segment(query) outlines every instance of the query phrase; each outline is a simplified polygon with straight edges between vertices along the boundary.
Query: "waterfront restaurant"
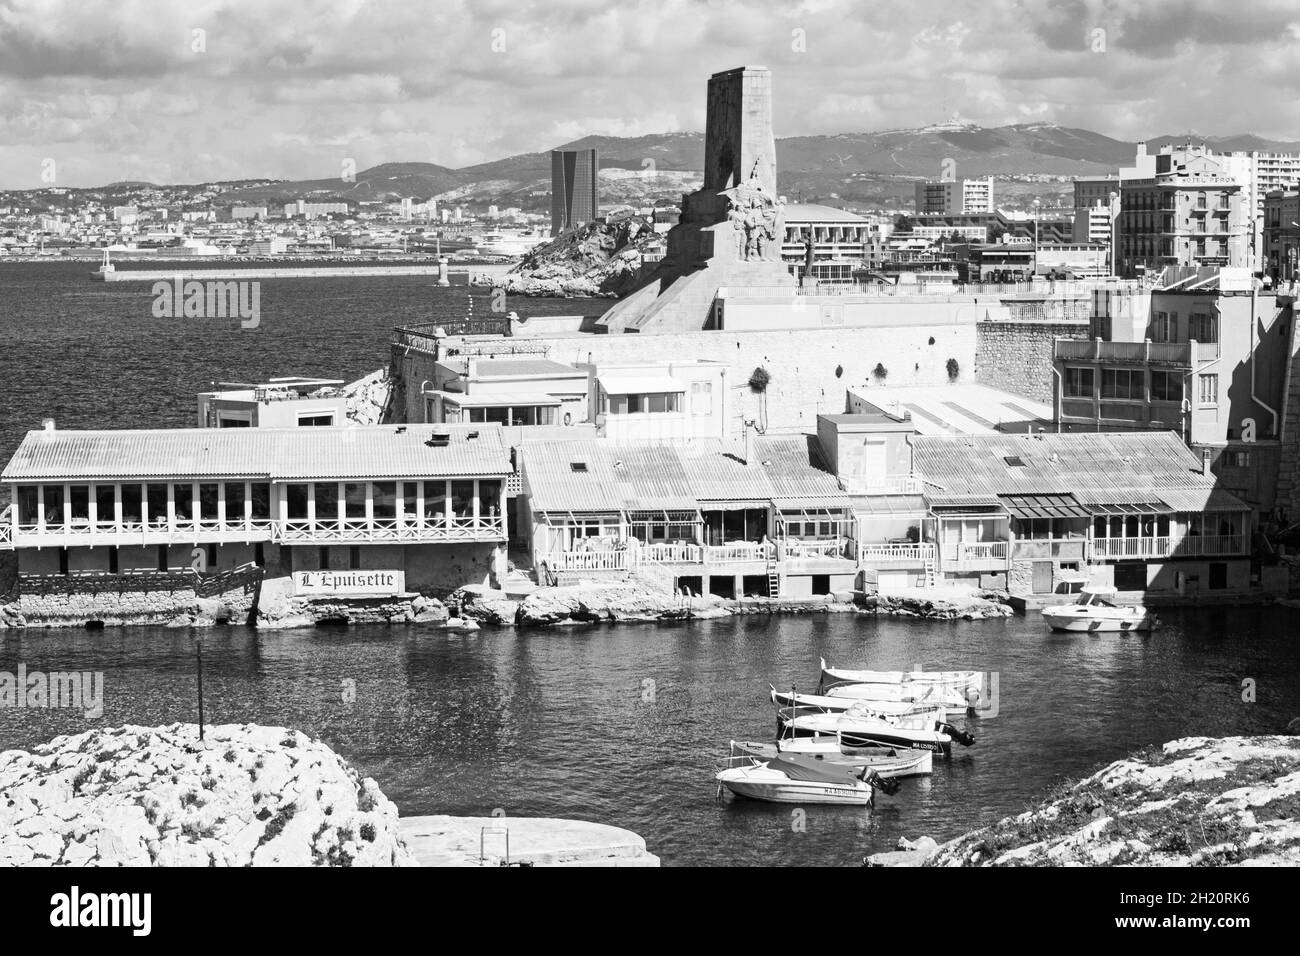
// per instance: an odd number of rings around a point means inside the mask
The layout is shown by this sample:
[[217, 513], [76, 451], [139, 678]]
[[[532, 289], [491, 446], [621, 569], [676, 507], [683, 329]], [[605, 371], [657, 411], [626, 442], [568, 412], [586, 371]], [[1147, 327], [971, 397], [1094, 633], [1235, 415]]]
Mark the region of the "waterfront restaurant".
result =
[[13, 503], [0, 517], [0, 548], [16, 550], [21, 581], [37, 586], [41, 577], [86, 577], [210, 573], [256, 563], [273, 576], [308, 570], [384, 569], [404, 572], [407, 590], [446, 591], [488, 578], [503, 566], [506, 537], [506, 480], [514, 471], [497, 427], [409, 426], [61, 431], [48, 421], [44, 430], [29, 432], [0, 476]]
[[1165, 592], [1193, 597], [1205, 592], [1240, 593], [1251, 588], [1251, 508], [1217, 485], [1206, 464], [1173, 432], [1127, 432], [964, 436], [923, 436], [913, 439], [916, 473], [926, 481], [926, 496], [934, 519], [942, 577], [986, 587], [1006, 587], [1014, 594], [1049, 594], [1083, 573], [1092, 582], [1131, 592]]
[[532, 528], [532, 551], [540, 580], [563, 580], [606, 572], [659, 571], [672, 579], [674, 589], [733, 598], [806, 596], [852, 589], [857, 565], [854, 519], [850, 497], [817, 459], [816, 442], [809, 435], [752, 437], [744, 444], [711, 439], [671, 444], [619, 444], [601, 440], [530, 443], [521, 449], [521, 473], [526, 521]]

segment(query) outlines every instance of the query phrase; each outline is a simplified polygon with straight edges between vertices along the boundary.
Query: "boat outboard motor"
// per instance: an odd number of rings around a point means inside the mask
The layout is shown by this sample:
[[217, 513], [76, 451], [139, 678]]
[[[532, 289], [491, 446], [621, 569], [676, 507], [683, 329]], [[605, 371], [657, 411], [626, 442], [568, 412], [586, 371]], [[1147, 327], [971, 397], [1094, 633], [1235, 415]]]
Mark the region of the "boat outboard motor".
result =
[[974, 735], [966, 731], [960, 729], [947, 722], [936, 722], [935, 729], [940, 732], [946, 734], [954, 741], [966, 747], [974, 745], [975, 741]]
[[883, 778], [875, 769], [868, 767], [864, 767], [858, 778], [886, 794], [891, 796], [897, 793], [901, 785], [899, 780], [892, 778]]
[[973, 687], [967, 687], [964, 695], [967, 702], [967, 716], [970, 717], [976, 716], [976, 711], [981, 698], [980, 691]]

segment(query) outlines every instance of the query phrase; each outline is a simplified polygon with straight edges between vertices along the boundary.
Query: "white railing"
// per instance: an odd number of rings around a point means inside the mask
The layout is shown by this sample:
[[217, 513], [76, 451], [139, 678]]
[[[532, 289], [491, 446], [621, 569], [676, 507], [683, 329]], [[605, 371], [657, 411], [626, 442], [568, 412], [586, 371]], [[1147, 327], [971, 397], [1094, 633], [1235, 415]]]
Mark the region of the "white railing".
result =
[[993, 541], [976, 543], [958, 542], [947, 542], [942, 545], [941, 552], [943, 561], [961, 566], [968, 566], [974, 569], [993, 569], [988, 566], [1004, 566], [1008, 557], [1009, 541]]
[[1144, 558], [1169, 556], [1172, 552], [1172, 540], [1169, 536], [1147, 537], [1127, 537], [1094, 538], [1091, 543], [1091, 549], [1094, 556], [1100, 558]]
[[369, 519], [353, 518], [331, 521], [296, 519], [274, 523], [274, 537], [276, 541], [291, 542], [313, 541], [326, 542], [403, 542], [481, 540], [498, 540], [506, 536], [504, 517], [454, 517], [450, 519], [421, 521], [413, 515], [400, 518]]
[[836, 538], [817, 540], [787, 541], [782, 544], [783, 556], [787, 559], [810, 559], [841, 558], [846, 556], [846, 539]]
[[1175, 555], [1181, 556], [1190, 555], [1234, 555], [1248, 553], [1248, 538], [1244, 535], [1214, 535], [1194, 536], [1188, 535], [1178, 541], [1174, 550]]
[[540, 561], [553, 571], [628, 571], [634, 563], [633, 552], [624, 549], [618, 550], [555, 552], [543, 556]]
[[715, 564], [753, 562], [763, 562], [774, 556], [774, 545], [743, 542], [745, 543], [740, 543], [706, 546], [704, 550], [704, 559], [706, 563]]
[[701, 545], [685, 543], [653, 543], [644, 545], [640, 548], [639, 555], [640, 560], [651, 563], [675, 564], [682, 563], [703, 563], [703, 549]]
[[859, 546], [858, 558], [860, 563], [873, 565], [888, 564], [921, 564], [935, 561], [935, 546], [931, 543], [899, 544], [888, 544], [864, 543]]
[[[12, 534], [13, 543], [17, 545], [46, 546], [56, 542], [80, 545], [118, 545], [192, 542], [206, 540], [217, 541], [254, 540], [271, 535], [274, 522], [269, 519], [258, 519], [234, 521], [179, 519], [170, 524], [163, 518], [146, 521], [126, 520], [119, 523], [91, 523], [81, 518], [66, 524], [20, 524]], [[5, 531], [11, 530], [6, 523]]]

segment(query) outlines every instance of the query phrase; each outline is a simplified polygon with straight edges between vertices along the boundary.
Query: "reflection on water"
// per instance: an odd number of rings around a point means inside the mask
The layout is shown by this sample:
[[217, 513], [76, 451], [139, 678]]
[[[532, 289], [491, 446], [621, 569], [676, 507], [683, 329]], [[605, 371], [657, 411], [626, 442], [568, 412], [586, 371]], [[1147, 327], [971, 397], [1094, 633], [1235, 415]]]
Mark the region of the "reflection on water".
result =
[[[406, 815], [445, 813], [570, 816], [636, 829], [668, 864], [856, 864], [865, 853], [892, 848], [900, 836], [946, 838], [1027, 807], [1054, 783], [1140, 747], [1180, 736], [1276, 732], [1300, 712], [1300, 649], [1282, 609], [1166, 611], [1164, 628], [1150, 635], [1051, 635], [1036, 616], [984, 622], [933, 623], [839, 615], [776, 618], [748, 617], [694, 624], [452, 634], [436, 630], [372, 627], [257, 633], [241, 629], [6, 632], [0, 638], [0, 669], [99, 670], [106, 672], [105, 717], [93, 722], [72, 711], [0, 710], [0, 748], [23, 747], [99, 725], [195, 720], [194, 638], [203, 639], [205, 706], [209, 721], [286, 724], [320, 737], [380, 784]], [[819, 655], [839, 666], [978, 668], [1000, 672], [1000, 715], [968, 722], [979, 742], [936, 764], [933, 778], [909, 778], [895, 797], [879, 796], [875, 810], [808, 806], [802, 832], [793, 825], [793, 807], [715, 798], [714, 765], [731, 738], [768, 739], [776, 726], [766, 684], [814, 689]], [[1257, 681], [1257, 704], [1242, 703], [1241, 682]], [[345, 701], [345, 681], [355, 682], [355, 701]]]

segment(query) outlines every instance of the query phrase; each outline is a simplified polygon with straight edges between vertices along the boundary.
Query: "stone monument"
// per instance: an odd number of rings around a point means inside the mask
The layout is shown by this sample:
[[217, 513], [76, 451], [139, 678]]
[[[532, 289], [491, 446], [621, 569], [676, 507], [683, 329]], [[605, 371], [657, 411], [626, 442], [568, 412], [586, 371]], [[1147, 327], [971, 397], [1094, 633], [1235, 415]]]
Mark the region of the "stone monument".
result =
[[713, 301], [720, 286], [794, 286], [794, 280], [780, 258], [784, 226], [782, 203], [776, 192], [775, 147], [771, 123], [771, 74], [765, 67], [743, 67], [715, 74], [709, 80], [706, 118], [704, 183], [699, 190], [683, 197], [680, 221], [666, 236], [666, 255], [647, 284], [616, 304], [599, 321], [610, 332], [633, 330], [646, 333], [706, 329], [711, 317]]

